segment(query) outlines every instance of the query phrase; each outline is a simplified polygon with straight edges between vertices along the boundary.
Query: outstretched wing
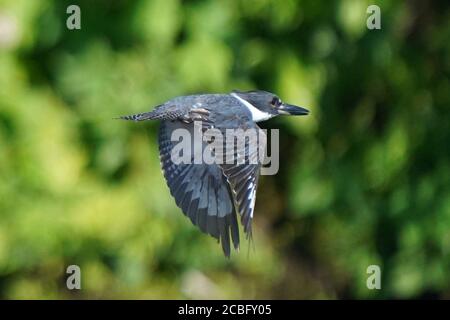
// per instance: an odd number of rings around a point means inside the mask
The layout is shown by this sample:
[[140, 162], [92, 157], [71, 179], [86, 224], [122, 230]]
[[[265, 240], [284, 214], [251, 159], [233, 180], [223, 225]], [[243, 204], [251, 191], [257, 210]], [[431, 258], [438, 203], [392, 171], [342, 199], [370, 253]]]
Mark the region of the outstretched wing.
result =
[[[257, 126], [254, 122], [245, 117], [241, 117], [238, 122], [234, 121], [233, 122], [225, 121], [222, 126], [218, 124], [217, 128], [223, 133], [225, 147], [225, 153], [221, 155], [223, 162], [220, 166], [230, 188], [234, 203], [237, 211], [240, 215], [242, 224], [247, 237], [251, 237], [252, 229], [252, 223], [255, 205], [258, 182], [266, 146], [266, 136], [263, 130]], [[231, 154], [233, 161], [226, 161]], [[236, 129], [230, 131], [229, 129]]]
[[189, 139], [193, 139], [194, 124], [180, 121], [162, 121], [160, 126], [159, 137], [160, 159], [163, 172], [169, 188], [172, 195], [175, 199], [176, 203], [182, 210], [185, 215], [189, 217], [193, 224], [199, 227], [202, 232], [209, 234], [220, 241], [225, 255], [230, 256], [230, 234], [235, 249], [239, 249], [239, 231], [235, 208], [234, 208], [232, 195], [221, 169], [217, 164], [194, 164], [193, 157], [195, 156], [194, 151], [191, 154], [191, 159], [190, 163], [174, 163], [172, 156], [172, 151], [176, 143], [171, 140], [172, 133], [178, 129], [186, 130], [190, 135]]

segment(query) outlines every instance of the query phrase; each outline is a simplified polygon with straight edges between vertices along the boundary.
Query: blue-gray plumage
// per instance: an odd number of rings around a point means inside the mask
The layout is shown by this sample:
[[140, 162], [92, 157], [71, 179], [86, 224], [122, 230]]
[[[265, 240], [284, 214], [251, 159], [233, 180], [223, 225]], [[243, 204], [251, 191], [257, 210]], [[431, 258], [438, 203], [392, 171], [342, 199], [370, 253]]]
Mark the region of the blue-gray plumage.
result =
[[[275, 94], [264, 91], [250, 91], [246, 92], [234, 91], [229, 94], [206, 94], [177, 97], [157, 107], [149, 112], [121, 117], [121, 119], [137, 121], [150, 120], [161, 120], [159, 135], [159, 145], [161, 166], [170, 191], [176, 202], [186, 216], [205, 233], [209, 234], [220, 241], [226, 257], [230, 255], [230, 236], [235, 249], [239, 248], [239, 230], [237, 218], [238, 213], [246, 235], [251, 238], [251, 227], [261, 162], [255, 163], [250, 161], [218, 164], [206, 164], [184, 163], [176, 164], [172, 161], [171, 154], [176, 142], [170, 140], [174, 130], [181, 128], [189, 131], [193, 140], [195, 127], [194, 122], [201, 121], [204, 130], [213, 128], [225, 133], [226, 129], [250, 129], [261, 130], [255, 122], [264, 121], [280, 114], [295, 115], [305, 115], [309, 113], [307, 109], [283, 103]], [[243, 152], [247, 160], [255, 156], [252, 148], [247, 143]], [[204, 141], [200, 153], [210, 143]], [[238, 150], [234, 150], [237, 156]]]

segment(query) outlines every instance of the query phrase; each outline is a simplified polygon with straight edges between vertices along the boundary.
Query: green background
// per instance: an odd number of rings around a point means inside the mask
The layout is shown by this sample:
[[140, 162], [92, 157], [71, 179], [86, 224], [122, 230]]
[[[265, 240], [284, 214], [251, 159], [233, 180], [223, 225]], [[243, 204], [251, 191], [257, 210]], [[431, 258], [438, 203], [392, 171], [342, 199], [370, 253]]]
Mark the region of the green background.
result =
[[[450, 80], [450, 13], [447, 1], [328, 1], [306, 0], [189, 1], [169, 0], [139, 1], [56, 1], [0, 0], [0, 298], [151, 298], [450, 298]], [[116, 116], [151, 110], [154, 106], [176, 96], [204, 92], [228, 92], [234, 89], [262, 89], [275, 92], [284, 100], [311, 109], [309, 117], [279, 117], [263, 124], [264, 128], [280, 128], [280, 172], [274, 176], [265, 176], [260, 180], [254, 223], [254, 250], [244, 241], [240, 252], [225, 260], [220, 247], [214, 239], [199, 232], [174, 204], [160, 171], [156, 138], [158, 122], [131, 123], [112, 120]], [[72, 264], [81, 266], [82, 290], [70, 291], [65, 288], [66, 268]], [[382, 290], [367, 290], [367, 266], [377, 264], [382, 270]], [[67, 5], [78, 4], [81, 9], [81, 30], [66, 29]], [[366, 29], [367, 8], [371, 3], [381, 7], [381, 30]]]

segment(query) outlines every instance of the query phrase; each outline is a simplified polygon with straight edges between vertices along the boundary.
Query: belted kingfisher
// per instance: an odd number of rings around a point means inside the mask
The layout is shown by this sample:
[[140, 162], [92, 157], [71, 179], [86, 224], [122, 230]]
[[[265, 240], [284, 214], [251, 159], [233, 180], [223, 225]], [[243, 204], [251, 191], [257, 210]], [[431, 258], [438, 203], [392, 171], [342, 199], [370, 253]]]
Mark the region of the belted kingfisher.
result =
[[[229, 129], [252, 129], [262, 131], [255, 122], [267, 120], [278, 115], [306, 115], [310, 112], [304, 108], [284, 103], [273, 93], [258, 90], [245, 92], [233, 91], [229, 94], [202, 94], [177, 97], [158, 106], [152, 111], [138, 114], [120, 117], [120, 119], [136, 121], [153, 120], [161, 120], [159, 132], [159, 141], [160, 161], [163, 173], [172, 196], [185, 215], [189, 217], [193, 224], [199, 227], [202, 232], [209, 234], [221, 242], [225, 256], [230, 257], [230, 235], [235, 249], [239, 250], [239, 229], [237, 219], [238, 213], [246, 236], [251, 239], [252, 231], [251, 227], [256, 196], [256, 191], [262, 162], [254, 163], [244, 162], [203, 164], [189, 163], [175, 163], [171, 157], [176, 141], [171, 141], [172, 133], [177, 129], [185, 129], [192, 133], [194, 132], [194, 123], [201, 121], [203, 130], [212, 128], [224, 132]], [[250, 157], [250, 149], [247, 144], [244, 151], [245, 155]]]

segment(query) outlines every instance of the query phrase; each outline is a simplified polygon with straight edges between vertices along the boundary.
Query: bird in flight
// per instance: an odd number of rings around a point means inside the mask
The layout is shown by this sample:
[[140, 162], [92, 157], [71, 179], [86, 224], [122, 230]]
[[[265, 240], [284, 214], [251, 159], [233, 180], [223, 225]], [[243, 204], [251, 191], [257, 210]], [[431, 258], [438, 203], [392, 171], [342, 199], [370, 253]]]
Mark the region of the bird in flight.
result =
[[[259, 90], [246, 92], [234, 91], [229, 94], [205, 94], [176, 97], [158, 106], [149, 112], [120, 117], [120, 119], [133, 121], [160, 120], [159, 139], [160, 160], [163, 173], [171, 194], [183, 212], [201, 231], [214, 237], [221, 243], [225, 256], [230, 257], [230, 236], [235, 250], [239, 249], [239, 239], [238, 214], [247, 238], [251, 239], [253, 214], [255, 205], [256, 193], [262, 162], [255, 159], [261, 159], [258, 152], [265, 149], [265, 135], [256, 123], [280, 115], [306, 115], [310, 112], [304, 108], [284, 103], [274, 93]], [[213, 129], [216, 134], [222, 133], [225, 137], [229, 130], [252, 130], [258, 134], [259, 140], [245, 139], [242, 146], [233, 146], [222, 153], [214, 148], [211, 152], [218, 160], [230, 155], [232, 161], [196, 162], [194, 158], [215, 142], [224, 145], [226, 141], [217, 138], [221, 135], [214, 135], [214, 138], [207, 139], [201, 138], [200, 148], [195, 148], [196, 129], [204, 133]], [[187, 156], [188, 161], [179, 161], [174, 158], [174, 152], [179, 141], [173, 141], [173, 134], [178, 131], [188, 133], [191, 139]], [[253, 145], [257, 140], [258, 148]]]

